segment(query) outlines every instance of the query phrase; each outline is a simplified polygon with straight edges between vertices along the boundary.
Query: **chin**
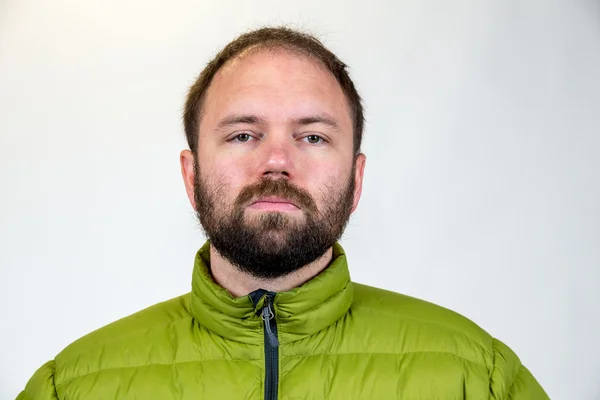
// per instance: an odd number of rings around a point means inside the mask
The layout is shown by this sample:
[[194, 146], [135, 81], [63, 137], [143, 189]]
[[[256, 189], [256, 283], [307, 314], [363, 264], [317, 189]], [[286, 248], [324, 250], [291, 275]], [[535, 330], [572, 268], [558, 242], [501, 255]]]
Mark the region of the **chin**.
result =
[[249, 227], [269, 231], [281, 231], [287, 228], [295, 227], [297, 228], [304, 220], [303, 215], [294, 215], [288, 212], [270, 211], [267, 212], [263, 211], [255, 214], [246, 215], [245, 221]]

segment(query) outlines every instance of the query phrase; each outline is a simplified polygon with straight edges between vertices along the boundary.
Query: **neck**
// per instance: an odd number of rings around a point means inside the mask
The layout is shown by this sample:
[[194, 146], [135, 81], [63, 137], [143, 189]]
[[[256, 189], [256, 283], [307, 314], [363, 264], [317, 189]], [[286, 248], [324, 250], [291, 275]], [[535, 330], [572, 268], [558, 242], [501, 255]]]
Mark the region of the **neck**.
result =
[[319, 258], [313, 262], [302, 267], [294, 272], [278, 278], [270, 279], [257, 278], [246, 272], [242, 271], [220, 255], [213, 246], [210, 246], [210, 268], [212, 276], [215, 282], [225, 289], [234, 297], [238, 297], [246, 295], [258, 289], [263, 289], [275, 292], [284, 292], [300, 286], [314, 277], [324, 270], [330, 263], [332, 259], [332, 248], [330, 248]]

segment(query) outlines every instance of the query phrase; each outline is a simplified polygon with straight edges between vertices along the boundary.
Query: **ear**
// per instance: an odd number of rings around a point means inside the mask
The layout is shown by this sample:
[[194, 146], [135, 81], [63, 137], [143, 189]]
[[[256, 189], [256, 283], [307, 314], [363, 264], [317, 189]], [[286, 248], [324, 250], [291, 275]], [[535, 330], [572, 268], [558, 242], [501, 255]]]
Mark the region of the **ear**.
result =
[[353, 199], [352, 214], [358, 206], [358, 205], [362, 192], [363, 179], [364, 175], [364, 170], [366, 162], [366, 157], [363, 153], [359, 153], [356, 157], [355, 178], [354, 176], [355, 184], [354, 195]]
[[180, 156], [181, 171], [184, 182], [185, 187], [188, 198], [194, 210], [196, 210], [196, 207], [194, 195], [194, 156], [190, 150], [186, 149], [181, 151]]

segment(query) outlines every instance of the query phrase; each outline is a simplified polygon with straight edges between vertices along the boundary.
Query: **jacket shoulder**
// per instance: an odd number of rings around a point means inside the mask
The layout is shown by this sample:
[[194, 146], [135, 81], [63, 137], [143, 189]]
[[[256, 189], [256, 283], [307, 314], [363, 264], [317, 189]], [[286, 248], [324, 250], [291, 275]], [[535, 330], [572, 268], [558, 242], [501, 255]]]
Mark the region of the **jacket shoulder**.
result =
[[[159, 363], [172, 361], [173, 357], [171, 353], [161, 351], [161, 347], [169, 347], [169, 334], [188, 334], [192, 325], [192, 319], [189, 309], [190, 293], [154, 305], [109, 324], [86, 335], [72, 343], [55, 357], [55, 383], [57, 387], [65, 384], [80, 376], [96, 373], [102, 370], [124, 368], [141, 365], [153, 362]], [[152, 343], [151, 348], [147, 343]]]
[[494, 348], [494, 338], [471, 320], [451, 310], [429, 302], [399, 293], [354, 283], [354, 301], [352, 305], [352, 311], [355, 318], [363, 320], [368, 326], [378, 326], [377, 330], [383, 335], [397, 338], [396, 344], [387, 342], [391, 347], [396, 347], [395, 351], [404, 353], [409, 352], [449, 353], [484, 366], [490, 370], [493, 364]]
[[449, 309], [409, 296], [360, 284], [353, 283], [354, 299], [349, 314], [339, 326], [348, 328], [347, 332], [352, 332], [351, 339], [341, 342], [339, 352], [382, 355], [381, 362], [387, 362], [389, 371], [401, 365], [410, 365], [403, 370], [408, 371], [403, 382], [404, 388], [408, 388], [413, 384], [416, 391], [423, 390], [422, 382], [432, 382], [432, 373], [438, 377], [438, 382], [462, 382], [460, 389], [474, 393], [476, 398], [533, 400], [549, 398], [528, 369], [522, 364], [518, 356], [506, 345], [493, 337], [471, 320]]

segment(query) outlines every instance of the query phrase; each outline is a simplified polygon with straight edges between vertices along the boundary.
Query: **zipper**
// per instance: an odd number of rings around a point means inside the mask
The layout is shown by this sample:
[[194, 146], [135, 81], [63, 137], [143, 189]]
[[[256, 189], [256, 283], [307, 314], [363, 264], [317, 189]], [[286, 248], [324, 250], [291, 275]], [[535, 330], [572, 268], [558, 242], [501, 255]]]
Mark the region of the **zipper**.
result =
[[279, 347], [279, 343], [277, 335], [277, 329], [273, 304], [275, 292], [268, 292], [265, 297], [261, 316], [264, 322], [264, 338], [265, 360], [265, 400], [277, 400], [278, 396], [279, 370], [278, 365]]

